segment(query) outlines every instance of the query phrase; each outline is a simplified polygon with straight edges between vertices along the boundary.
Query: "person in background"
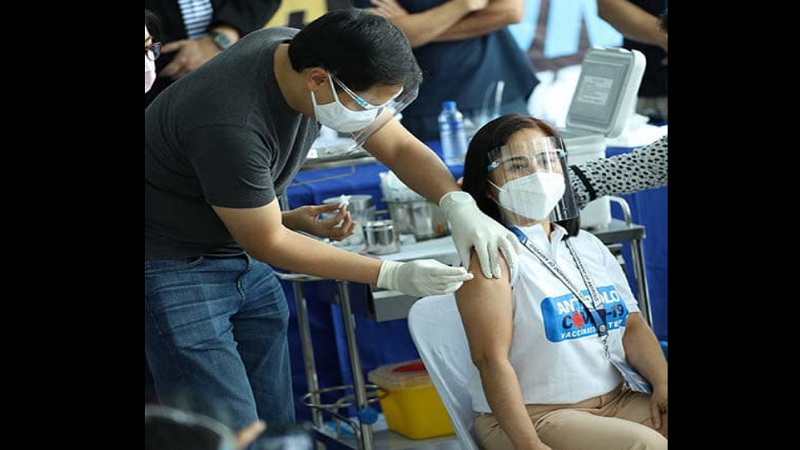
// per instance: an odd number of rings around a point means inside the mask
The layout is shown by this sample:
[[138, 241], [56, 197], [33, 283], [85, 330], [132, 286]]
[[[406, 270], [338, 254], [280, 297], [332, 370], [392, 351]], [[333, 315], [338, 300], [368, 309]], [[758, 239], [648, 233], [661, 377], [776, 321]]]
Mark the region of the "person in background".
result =
[[418, 100], [404, 111], [403, 125], [421, 141], [439, 140], [438, 117], [442, 110], [443, 102], [454, 101], [465, 117], [474, 121], [489, 120], [494, 113], [495, 96], [492, 90], [502, 80], [505, 84], [504, 94], [501, 99], [499, 114], [528, 114], [528, 100], [539, 82], [529, 58], [519, 47], [507, 27], [524, 20], [525, 0], [355, 0], [356, 6], [368, 8], [392, 21], [407, 35], [414, 49], [416, 58], [425, 76]]
[[156, 79], [156, 62], [160, 55], [161, 51], [161, 43], [155, 41], [153, 34], [156, 28], [156, 20], [154, 15], [149, 11], [145, 9], [145, 44], [145, 95], [150, 91]]
[[658, 123], [669, 121], [669, 69], [668, 65], [669, 35], [659, 24], [659, 17], [668, 7], [668, 0], [598, 0], [598, 9], [601, 17], [612, 25], [626, 37], [624, 46], [629, 49], [641, 51], [647, 58], [648, 64], [640, 93], [640, 99], [637, 111]]
[[279, 8], [281, 0], [145, 0], [145, 8], [153, 12], [160, 20], [164, 57], [158, 61], [159, 76], [150, 94], [145, 97], [145, 107], [149, 105], [153, 99], [176, 80], [192, 72], [251, 32], [263, 28]]

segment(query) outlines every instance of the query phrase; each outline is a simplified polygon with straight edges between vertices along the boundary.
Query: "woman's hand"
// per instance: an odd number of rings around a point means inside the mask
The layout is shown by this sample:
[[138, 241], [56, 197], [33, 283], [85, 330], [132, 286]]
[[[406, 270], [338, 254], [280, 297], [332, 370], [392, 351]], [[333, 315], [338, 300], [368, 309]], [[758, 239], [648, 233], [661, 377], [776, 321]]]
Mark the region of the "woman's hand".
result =
[[651, 400], [652, 418], [654, 429], [667, 438], [669, 438], [669, 410], [668, 387], [664, 386], [655, 389]]

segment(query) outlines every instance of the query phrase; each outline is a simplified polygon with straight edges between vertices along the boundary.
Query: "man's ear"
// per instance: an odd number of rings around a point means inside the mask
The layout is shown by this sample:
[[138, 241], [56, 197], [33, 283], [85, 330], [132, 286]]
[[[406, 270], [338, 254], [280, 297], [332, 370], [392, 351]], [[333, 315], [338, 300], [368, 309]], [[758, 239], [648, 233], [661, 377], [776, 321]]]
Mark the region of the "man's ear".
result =
[[317, 93], [321, 88], [329, 83], [329, 79], [328, 72], [321, 68], [314, 68], [307, 70], [305, 77], [306, 87], [311, 91]]

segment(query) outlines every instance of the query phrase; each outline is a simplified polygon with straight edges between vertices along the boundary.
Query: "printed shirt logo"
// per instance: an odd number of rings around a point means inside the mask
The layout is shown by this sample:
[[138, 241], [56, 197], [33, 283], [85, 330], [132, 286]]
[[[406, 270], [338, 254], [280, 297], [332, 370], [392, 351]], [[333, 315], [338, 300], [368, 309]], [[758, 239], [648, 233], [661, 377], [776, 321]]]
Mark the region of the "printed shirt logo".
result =
[[[550, 342], [557, 343], [597, 336], [597, 328], [592, 321], [591, 316], [581, 302], [572, 293], [568, 295], [543, 300], [541, 308], [547, 337]], [[598, 287], [599, 292], [605, 303], [605, 311], [599, 311], [600, 315], [607, 314], [609, 331], [613, 331], [627, 326], [627, 319], [629, 315], [629, 309], [624, 301], [614, 286]], [[580, 292], [586, 297], [588, 305], [592, 303], [588, 290]]]

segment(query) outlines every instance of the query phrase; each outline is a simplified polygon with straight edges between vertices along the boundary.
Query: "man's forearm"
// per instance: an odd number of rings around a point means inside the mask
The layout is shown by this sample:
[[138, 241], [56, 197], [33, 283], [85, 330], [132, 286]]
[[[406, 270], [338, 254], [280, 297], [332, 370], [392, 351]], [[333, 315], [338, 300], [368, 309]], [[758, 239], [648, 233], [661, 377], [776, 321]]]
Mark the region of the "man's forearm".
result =
[[447, 167], [435, 153], [421, 143], [416, 142], [410, 145], [400, 153], [399, 157], [392, 163], [390, 167], [404, 183], [412, 189], [432, 202], [438, 204], [443, 197], [450, 192], [461, 190]]
[[296, 233], [288, 229], [284, 229], [271, 236], [269, 244], [263, 245], [261, 249], [251, 250], [250, 254], [258, 260], [273, 266], [296, 273], [316, 276], [336, 280], [343, 280], [375, 286], [379, 278], [382, 261], [347, 252]]
[[415, 137], [396, 120], [392, 120], [370, 139], [365, 143], [364, 148], [392, 171], [407, 185], [413, 190], [431, 201], [438, 204], [445, 195], [451, 192], [461, 190], [447, 167], [433, 151]]
[[486, 9], [479, 11], [468, 16], [463, 19], [437, 38], [435, 42], [445, 42], [465, 40], [488, 35], [509, 25], [522, 22], [524, 18], [525, 5], [523, 0], [493, 0]]
[[299, 227], [296, 212], [296, 210], [290, 211], [282, 212], [282, 221], [284, 226], [288, 229], [294, 231], [299, 231]]

